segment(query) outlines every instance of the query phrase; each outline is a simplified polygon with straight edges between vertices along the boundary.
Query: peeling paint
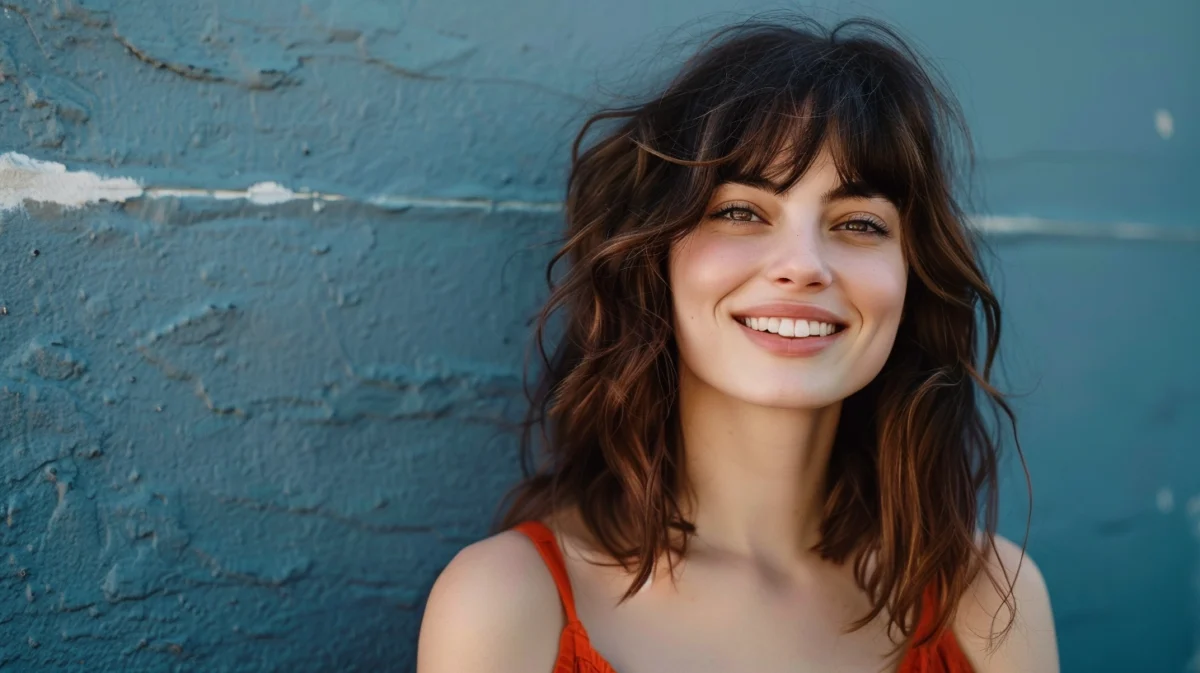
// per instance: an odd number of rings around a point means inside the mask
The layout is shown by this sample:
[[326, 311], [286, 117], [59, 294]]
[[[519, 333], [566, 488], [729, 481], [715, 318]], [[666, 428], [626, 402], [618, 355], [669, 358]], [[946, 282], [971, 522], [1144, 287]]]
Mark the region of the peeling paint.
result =
[[104, 178], [88, 171], [68, 171], [64, 164], [37, 160], [15, 152], [0, 153], [0, 212], [20, 208], [25, 201], [55, 204], [67, 208], [78, 208], [103, 201], [112, 202], [122, 202], [140, 196], [144, 191], [136, 181], [129, 178]]
[[62, 381], [78, 377], [87, 371], [87, 364], [79, 355], [67, 347], [63, 338], [56, 336], [37, 337], [30, 342], [23, 351], [16, 351], [4, 362], [11, 376], [19, 376], [25, 372], [49, 381]]

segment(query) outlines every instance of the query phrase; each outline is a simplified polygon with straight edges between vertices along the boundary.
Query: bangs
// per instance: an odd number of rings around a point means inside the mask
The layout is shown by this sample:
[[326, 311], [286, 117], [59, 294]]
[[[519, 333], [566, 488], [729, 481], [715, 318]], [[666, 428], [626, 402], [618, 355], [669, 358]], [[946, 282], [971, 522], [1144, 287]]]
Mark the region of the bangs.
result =
[[912, 144], [912, 135], [895, 113], [864, 94], [859, 97], [842, 94], [837, 86], [826, 85], [806, 91], [798, 104], [789, 95], [759, 102], [758, 111], [741, 124], [715, 119], [714, 126], [724, 121], [729, 128], [714, 128], [710, 136], [726, 138], [731, 147], [715, 164], [717, 184], [730, 181], [770, 182], [779, 194], [791, 189], [810, 168], [822, 150], [827, 150], [843, 183], [859, 184], [891, 201], [902, 211], [913, 199], [913, 192], [920, 180], [919, 167], [911, 165], [909, 158], [915, 155], [904, 150]]
[[738, 133], [727, 134], [735, 148], [715, 163], [717, 185], [727, 182], [768, 183], [780, 194], [790, 190], [810, 168], [822, 151], [827, 151], [843, 184], [861, 185], [867, 192], [882, 195], [902, 210], [911, 202], [920, 176], [916, 167], [910, 166], [904, 147], [903, 129], [884, 124], [886, 116], [876, 109], [867, 108], [860, 114], [834, 107], [824, 110], [816, 103], [807, 102], [794, 111], [765, 113]]
[[736, 58], [720, 54], [718, 72], [706, 72], [707, 87], [680, 86], [684, 125], [672, 143], [716, 179], [713, 186], [730, 181], [766, 182], [785, 192], [798, 182], [823, 149], [828, 151], [843, 183], [859, 185], [892, 201], [903, 214], [932, 184], [927, 160], [939, 158], [929, 112], [935, 102], [922, 98], [930, 88], [913, 81], [913, 74], [895, 61], [898, 55], [868, 41], [817, 41], [797, 45], [794, 35], [774, 45], [769, 35], [733, 41], [742, 48]]

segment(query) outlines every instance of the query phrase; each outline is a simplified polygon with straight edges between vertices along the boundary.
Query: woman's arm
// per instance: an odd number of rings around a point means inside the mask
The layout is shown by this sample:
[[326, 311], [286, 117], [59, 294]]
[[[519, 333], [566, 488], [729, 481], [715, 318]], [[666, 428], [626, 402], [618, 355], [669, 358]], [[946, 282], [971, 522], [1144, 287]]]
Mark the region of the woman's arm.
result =
[[[1038, 568], [1028, 556], [1022, 557], [1021, 549], [1005, 538], [996, 535], [996, 552], [990, 557], [989, 570], [1001, 585], [999, 592], [983, 572], [979, 575], [960, 601], [954, 627], [958, 641], [977, 673], [1060, 673], [1055, 630], [1050, 602], [1045, 582]], [[1017, 608], [1011, 631], [996, 643], [988, 636], [1005, 628], [1012, 613], [1003, 598], [1013, 573], [1017, 573], [1012, 599]]]
[[467, 547], [455, 557], [435, 582], [427, 602], [419, 636], [417, 658], [417, 673], [552, 673], [556, 659], [559, 637], [564, 625], [563, 613], [552, 578], [532, 544], [520, 533], [506, 532]]

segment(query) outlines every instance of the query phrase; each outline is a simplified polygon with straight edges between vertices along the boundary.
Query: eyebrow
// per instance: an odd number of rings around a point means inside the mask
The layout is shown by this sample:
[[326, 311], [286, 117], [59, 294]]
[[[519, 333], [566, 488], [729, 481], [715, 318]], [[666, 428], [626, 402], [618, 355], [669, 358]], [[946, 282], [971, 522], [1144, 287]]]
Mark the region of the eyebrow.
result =
[[[843, 182], [823, 194], [820, 201], [826, 205], [835, 201], [847, 199], [860, 199], [887, 198], [882, 192], [861, 181], [853, 181], [849, 182]], [[769, 190], [779, 196], [786, 191], [785, 186], [761, 176], [741, 176], [728, 180], [732, 184], [737, 184], [763, 190]]]

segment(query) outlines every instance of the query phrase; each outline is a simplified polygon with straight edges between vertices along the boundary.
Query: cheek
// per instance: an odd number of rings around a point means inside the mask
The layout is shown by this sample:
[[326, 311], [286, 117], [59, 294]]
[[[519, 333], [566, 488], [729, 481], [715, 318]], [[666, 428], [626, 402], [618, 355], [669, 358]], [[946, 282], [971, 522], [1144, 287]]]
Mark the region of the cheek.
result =
[[898, 255], [893, 258], [866, 260], [854, 266], [844, 278], [844, 284], [848, 290], [853, 302], [863, 314], [863, 318], [872, 322], [898, 322], [903, 307], [907, 286], [907, 268], [902, 258]]
[[697, 233], [681, 241], [672, 251], [669, 261], [669, 278], [678, 313], [682, 317], [688, 317], [707, 305], [709, 309], [724, 297], [745, 282], [753, 272], [757, 252], [744, 240], [717, 237]]

